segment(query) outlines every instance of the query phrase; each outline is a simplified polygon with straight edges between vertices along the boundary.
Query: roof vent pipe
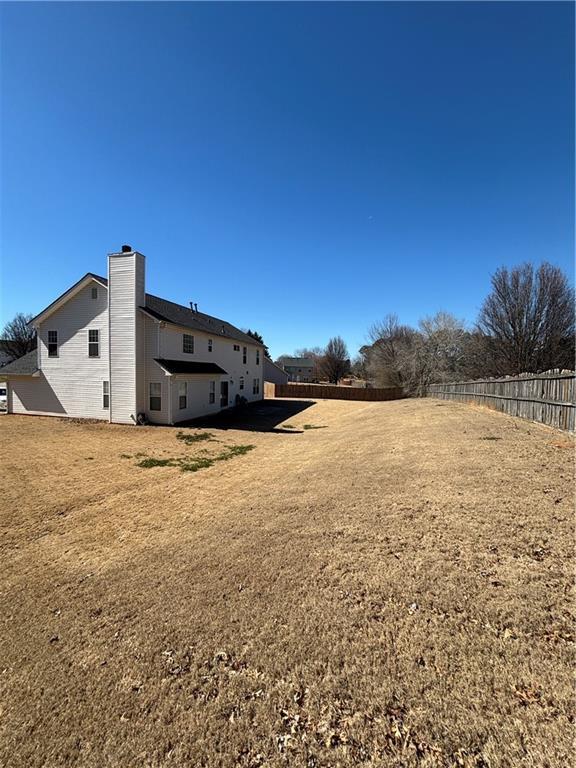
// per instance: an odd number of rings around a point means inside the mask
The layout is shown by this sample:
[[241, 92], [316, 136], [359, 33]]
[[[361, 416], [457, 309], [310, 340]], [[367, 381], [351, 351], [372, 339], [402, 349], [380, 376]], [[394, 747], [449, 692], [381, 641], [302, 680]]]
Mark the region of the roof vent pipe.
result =
[[194, 304], [191, 300], [189, 303], [190, 307], [190, 310], [193, 311], [194, 311]]

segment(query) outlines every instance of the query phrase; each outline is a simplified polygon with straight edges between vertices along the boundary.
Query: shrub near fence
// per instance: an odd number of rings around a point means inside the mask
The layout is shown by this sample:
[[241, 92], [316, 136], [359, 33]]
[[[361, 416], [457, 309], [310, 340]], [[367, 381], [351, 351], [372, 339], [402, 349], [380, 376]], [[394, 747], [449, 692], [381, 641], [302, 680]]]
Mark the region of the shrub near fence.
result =
[[576, 396], [575, 373], [571, 371], [551, 371], [541, 374], [525, 374], [517, 377], [430, 385], [427, 389], [427, 396], [485, 405], [508, 414], [573, 432], [575, 428]]
[[370, 389], [330, 385], [300, 384], [275, 384], [275, 397], [318, 399], [334, 399], [368, 401], [380, 401], [400, 399], [405, 396], [402, 388], [388, 388]]

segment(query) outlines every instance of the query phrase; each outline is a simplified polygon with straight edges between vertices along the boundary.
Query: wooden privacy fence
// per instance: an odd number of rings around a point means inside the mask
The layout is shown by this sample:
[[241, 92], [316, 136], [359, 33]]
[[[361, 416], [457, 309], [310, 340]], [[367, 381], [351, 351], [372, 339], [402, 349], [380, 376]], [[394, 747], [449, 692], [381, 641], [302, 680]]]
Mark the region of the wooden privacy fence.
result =
[[524, 374], [514, 378], [494, 379], [428, 385], [426, 396], [484, 405], [508, 414], [573, 432], [575, 428], [576, 394], [575, 373], [571, 371], [550, 371], [542, 374]]
[[375, 389], [329, 385], [303, 384], [275, 384], [275, 396], [289, 398], [328, 399], [334, 399], [368, 401], [380, 401], [400, 399], [405, 396], [401, 388], [383, 388]]

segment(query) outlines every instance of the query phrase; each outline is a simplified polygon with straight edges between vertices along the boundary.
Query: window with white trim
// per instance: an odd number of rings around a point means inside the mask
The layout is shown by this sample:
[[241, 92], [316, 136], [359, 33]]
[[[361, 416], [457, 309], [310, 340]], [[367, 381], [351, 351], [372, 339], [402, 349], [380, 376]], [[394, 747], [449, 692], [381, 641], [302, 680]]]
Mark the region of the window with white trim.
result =
[[215, 401], [215, 394], [216, 382], [214, 381], [210, 381], [209, 384], [209, 403], [214, 405]]
[[93, 329], [88, 331], [88, 351], [89, 357], [99, 357], [99, 330]]
[[183, 352], [189, 354], [194, 353], [194, 336], [189, 334], [183, 334]]
[[255, 378], [253, 381], [253, 393], [254, 395], [259, 394], [260, 388], [260, 383], [259, 378]]
[[48, 357], [58, 357], [58, 332], [54, 330], [49, 330], [47, 335], [48, 337]]
[[161, 411], [162, 407], [161, 398], [161, 383], [157, 383], [151, 382], [149, 385], [149, 409], [152, 411]]
[[97, 299], [98, 297], [98, 291], [97, 287], [92, 287], [91, 292], [91, 298], [93, 299]]
[[240, 351], [240, 345], [236, 344], [234, 344], [233, 347], [234, 351]]
[[247, 348], [245, 345], [243, 348], [243, 364], [246, 364], [247, 362]]
[[178, 383], [179, 410], [187, 409], [187, 382], [182, 381]]
[[259, 365], [260, 363], [260, 351], [257, 347], [256, 354], [256, 365]]
[[239, 388], [240, 390], [244, 390], [244, 378], [242, 375], [239, 380]]
[[208, 352], [212, 352], [213, 350], [213, 341], [212, 339], [208, 339]]
[[102, 384], [103, 406], [104, 409], [109, 409], [110, 402], [109, 381], [103, 381]]

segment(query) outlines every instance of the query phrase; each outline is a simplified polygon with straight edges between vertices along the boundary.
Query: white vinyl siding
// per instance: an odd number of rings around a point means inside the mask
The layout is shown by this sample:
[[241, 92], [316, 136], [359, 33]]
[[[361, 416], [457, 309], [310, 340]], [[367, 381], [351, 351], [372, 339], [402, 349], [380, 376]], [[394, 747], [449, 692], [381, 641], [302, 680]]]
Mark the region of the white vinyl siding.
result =
[[141, 349], [141, 340], [136, 337], [142, 332], [142, 324], [136, 320], [137, 307], [142, 305], [144, 301], [143, 287], [144, 259], [140, 254], [129, 253], [109, 256], [109, 322], [111, 343], [110, 356], [111, 420], [118, 423], [134, 423], [137, 416], [137, 347]]
[[[38, 364], [41, 370], [38, 376], [14, 380], [12, 404], [14, 413], [33, 413], [109, 420], [109, 411], [103, 407], [102, 381], [108, 380], [108, 331], [107, 290], [99, 285], [98, 298], [94, 300], [91, 296], [92, 285], [88, 284], [49, 316], [38, 328]], [[88, 358], [88, 329], [99, 330], [100, 358]], [[57, 357], [49, 356], [48, 340], [54, 338], [55, 333], [57, 341]]]

